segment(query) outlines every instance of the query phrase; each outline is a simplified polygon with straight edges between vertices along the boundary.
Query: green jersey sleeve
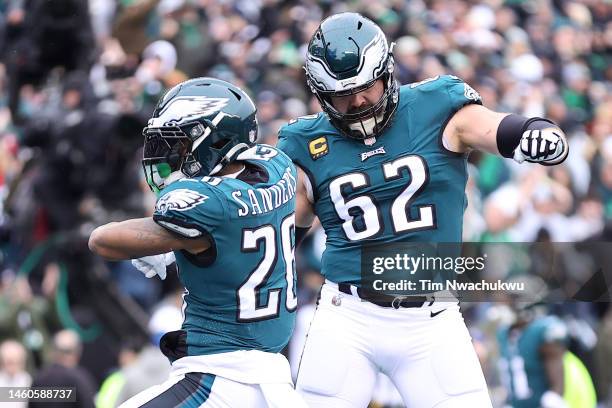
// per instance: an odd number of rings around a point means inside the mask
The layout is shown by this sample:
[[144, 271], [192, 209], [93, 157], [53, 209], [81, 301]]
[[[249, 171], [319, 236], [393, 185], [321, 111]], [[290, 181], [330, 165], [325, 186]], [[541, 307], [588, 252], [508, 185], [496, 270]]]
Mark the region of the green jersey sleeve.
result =
[[307, 167], [307, 163], [321, 156], [325, 151], [321, 150], [323, 145], [317, 142], [318, 138], [313, 135], [313, 130], [316, 126], [321, 124], [325, 118], [323, 114], [318, 114], [300, 117], [291, 121], [279, 129], [278, 136], [277, 148], [284, 152], [293, 162], [303, 167]]
[[470, 104], [478, 104], [482, 105], [482, 99], [476, 90], [475, 90], [468, 84], [456, 76], [450, 75], [441, 77], [441, 81], [445, 86], [452, 111], [457, 111], [463, 107]]
[[285, 125], [279, 129], [278, 134], [278, 141], [276, 147], [283, 152], [292, 159], [297, 156], [296, 145], [293, 139], [294, 138], [299, 136], [293, 134], [287, 130], [287, 125]]
[[[471, 86], [456, 76], [450, 75], [445, 75], [426, 79], [420, 82], [410, 84], [408, 88], [415, 92], [414, 96], [409, 103], [413, 105], [413, 109], [420, 114], [424, 113], [421, 109], [431, 110], [438, 111], [441, 116], [447, 115], [446, 119], [450, 119], [452, 115], [463, 107], [470, 104], [478, 104], [482, 105], [482, 98]], [[443, 119], [439, 117], [429, 119]]]
[[191, 179], [184, 179], [176, 182], [165, 188], [156, 203], [153, 219], [159, 225], [172, 232], [187, 238], [198, 238], [204, 236], [211, 235], [222, 225], [225, 218], [225, 207], [220, 194], [215, 191], [214, 187], [200, 181]]
[[560, 319], [554, 316], [550, 316], [543, 320], [542, 342], [549, 343], [557, 343], [566, 344], [568, 336], [568, 331], [566, 326], [564, 322]]

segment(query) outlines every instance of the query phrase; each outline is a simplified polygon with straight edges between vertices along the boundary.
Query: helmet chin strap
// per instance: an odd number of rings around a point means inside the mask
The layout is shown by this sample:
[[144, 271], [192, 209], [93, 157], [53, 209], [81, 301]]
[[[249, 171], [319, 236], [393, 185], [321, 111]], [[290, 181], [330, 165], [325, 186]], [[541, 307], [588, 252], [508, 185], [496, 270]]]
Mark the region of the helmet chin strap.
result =
[[167, 186], [174, 182], [183, 178], [187, 177], [182, 171], [178, 170], [173, 172], [170, 175], [164, 179], [164, 185]]
[[216, 174], [220, 171], [240, 153], [250, 147], [245, 143], [240, 143], [230, 149], [223, 157], [219, 163], [213, 168], [210, 174], [212, 176]]
[[172, 172], [165, 177], [162, 176], [158, 167], [158, 165], [150, 165], [145, 167], [145, 175], [148, 183], [151, 189], [155, 194], [159, 194], [163, 189], [172, 183], [178, 180], [187, 177], [179, 170]]
[[233, 173], [228, 174], [224, 174], [222, 177], [233, 178], [237, 178], [246, 168], [247, 167], [243, 164], [242, 163], [242, 167], [237, 171]]
[[368, 119], [352, 123], [348, 125], [350, 129], [362, 133], [365, 137], [369, 137], [374, 135], [374, 130], [377, 124], [382, 122], [384, 117], [384, 113], [385, 109], [383, 109], [383, 112], [379, 115], [375, 117], [371, 117]]

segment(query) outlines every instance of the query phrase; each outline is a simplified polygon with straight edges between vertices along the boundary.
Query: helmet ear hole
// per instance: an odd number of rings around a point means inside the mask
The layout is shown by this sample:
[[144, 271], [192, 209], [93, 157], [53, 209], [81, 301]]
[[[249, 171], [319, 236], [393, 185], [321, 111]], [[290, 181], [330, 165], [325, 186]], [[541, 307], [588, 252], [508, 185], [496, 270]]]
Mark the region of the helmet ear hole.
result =
[[227, 138], [222, 138], [224, 139], [221, 139], [212, 144], [211, 147], [217, 149], [221, 149], [226, 146], [225, 145], [231, 141], [231, 140]]

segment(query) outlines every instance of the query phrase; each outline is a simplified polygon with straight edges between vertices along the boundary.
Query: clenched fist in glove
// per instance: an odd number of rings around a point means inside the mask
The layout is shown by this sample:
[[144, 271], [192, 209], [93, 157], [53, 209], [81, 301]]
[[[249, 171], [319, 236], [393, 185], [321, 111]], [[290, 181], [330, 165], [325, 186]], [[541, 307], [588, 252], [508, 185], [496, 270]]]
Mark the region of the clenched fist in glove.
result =
[[567, 158], [569, 151], [568, 141], [563, 131], [553, 122], [544, 118], [527, 118], [513, 113], [503, 118], [497, 129], [497, 142], [498, 150], [502, 156], [513, 159], [520, 163], [526, 161], [549, 166], [560, 164]]
[[525, 130], [522, 136], [519, 144], [514, 151], [513, 159], [519, 163], [525, 161], [544, 164], [542, 165], [555, 165], [564, 161], [569, 152], [567, 141], [565, 135], [559, 128], [551, 126], [543, 129]]

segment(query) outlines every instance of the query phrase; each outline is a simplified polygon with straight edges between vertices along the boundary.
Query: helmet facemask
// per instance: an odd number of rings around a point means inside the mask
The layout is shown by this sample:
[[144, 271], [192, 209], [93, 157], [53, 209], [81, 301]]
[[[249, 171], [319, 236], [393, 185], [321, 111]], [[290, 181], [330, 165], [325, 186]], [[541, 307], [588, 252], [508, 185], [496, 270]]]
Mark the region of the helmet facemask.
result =
[[[142, 163], [147, 183], [153, 192], [157, 193], [172, 182], [184, 177], [215, 175], [231, 162], [242, 152], [251, 146], [246, 143], [233, 143], [233, 139], [221, 131], [210, 121], [202, 120], [207, 125], [205, 126], [198, 122], [185, 124], [180, 126], [154, 127], [148, 127], [143, 130], [145, 141]], [[258, 135], [256, 127], [249, 136], [253, 143]]]
[[[308, 85], [332, 123], [342, 134], [353, 139], [364, 140], [380, 135], [391, 122], [399, 100], [399, 88], [393, 76], [394, 67], [393, 44], [389, 46], [384, 33], [374, 22], [356, 13], [340, 13], [324, 20], [310, 40], [305, 68]], [[340, 112], [332, 103], [332, 97], [339, 97], [357, 94], [375, 85], [381, 79], [384, 87], [383, 94], [377, 102], [359, 111]]]
[[[317, 90], [313, 86], [313, 90], [323, 109], [328, 115], [333, 125], [337, 128], [346, 136], [354, 139], [363, 140], [380, 134], [390, 122], [398, 102], [398, 87], [392, 74], [394, 65], [392, 56], [390, 54], [389, 58], [387, 71], [375, 79], [364, 85], [340, 92], [325, 92]], [[384, 91], [380, 98], [376, 103], [356, 112], [343, 113], [337, 110], [332, 101], [332, 96], [336, 97], [353, 95], [371, 88], [379, 80], [383, 80]]]
[[170, 183], [186, 176], [191, 177], [195, 175], [200, 171], [201, 167], [194, 157], [191, 153], [191, 149], [192, 141], [177, 127], [152, 128], [148, 127], [143, 130], [145, 139], [142, 164], [147, 183], [153, 192], [158, 193]]

